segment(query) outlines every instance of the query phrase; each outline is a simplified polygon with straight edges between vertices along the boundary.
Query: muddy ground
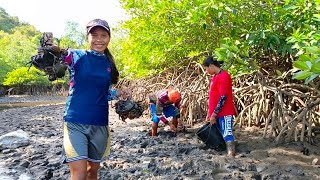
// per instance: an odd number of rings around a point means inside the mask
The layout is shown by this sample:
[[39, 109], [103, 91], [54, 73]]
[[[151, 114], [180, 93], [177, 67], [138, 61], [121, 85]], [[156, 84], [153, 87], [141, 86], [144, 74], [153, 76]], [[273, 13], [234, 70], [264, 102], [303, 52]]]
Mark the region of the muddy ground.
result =
[[[214, 150], [205, 148], [195, 135], [196, 130], [204, 124], [199, 123], [192, 127], [188, 127], [187, 131], [179, 134], [174, 138], [167, 128], [162, 126], [158, 137], [152, 138], [147, 135], [151, 125], [148, 115], [138, 119], [122, 122], [111, 107], [110, 112], [110, 125], [112, 129], [112, 153], [105, 162], [101, 163], [102, 167], [99, 173], [101, 180], [114, 179], [156, 179], [171, 180], [194, 179], [198, 180], [213, 179], [288, 179], [293, 180], [297, 179], [306, 180], [320, 179], [320, 167], [311, 164], [312, 160], [320, 157], [320, 137], [315, 138], [315, 144], [311, 145], [307, 143], [293, 142], [276, 146], [271, 139], [262, 139], [263, 130], [255, 127], [245, 128], [235, 128], [235, 133], [237, 154], [235, 158], [225, 157], [226, 152], [218, 152]], [[60, 180], [69, 179], [69, 173], [68, 166], [61, 163], [63, 113], [65, 97], [57, 96], [11, 96], [9, 97], [0, 97], [0, 136], [7, 133], [20, 129], [28, 133], [31, 139], [30, 145], [14, 149], [3, 149], [0, 153], [0, 179], [13, 180], [18, 179], [22, 180], [29, 179], [55, 179]], [[23, 102], [17, 107], [13, 108], [17, 102]], [[23, 107], [25, 105], [30, 107]]]

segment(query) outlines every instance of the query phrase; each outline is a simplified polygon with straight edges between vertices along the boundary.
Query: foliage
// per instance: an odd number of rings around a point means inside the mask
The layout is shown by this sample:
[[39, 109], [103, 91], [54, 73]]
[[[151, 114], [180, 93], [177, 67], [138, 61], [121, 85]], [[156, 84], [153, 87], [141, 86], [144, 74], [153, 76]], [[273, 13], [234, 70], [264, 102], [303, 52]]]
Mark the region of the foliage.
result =
[[[130, 14], [132, 19], [126, 22], [123, 27], [128, 29], [129, 35], [128, 40], [122, 44], [123, 50], [122, 56], [126, 58], [130, 64], [124, 63], [130, 67], [134, 74], [144, 74], [143, 70], [160, 70], [168, 66], [179, 64], [178, 60], [207, 51], [213, 53], [214, 51], [225, 38], [231, 38], [230, 41], [235, 42], [241, 38], [240, 35], [245, 32], [250, 30], [252, 31], [257, 21], [248, 22], [246, 17], [253, 14], [248, 11], [252, 11], [252, 5], [247, 8], [245, 5], [239, 6], [242, 4], [250, 4], [250, 1], [228, 1], [224, 2], [216, 1], [192, 1], [184, 0], [176, 1], [172, 0], [166, 1], [122, 0], [124, 7]], [[255, 12], [260, 12], [257, 8]], [[221, 53], [223, 49], [218, 49]], [[220, 56], [221, 59], [226, 56]], [[240, 55], [233, 54], [239, 57]], [[245, 65], [245, 62], [240, 63]], [[241, 29], [246, 27], [248, 29]]]
[[9, 32], [14, 28], [22, 24], [23, 23], [20, 23], [18, 18], [16, 17], [9, 16], [5, 10], [6, 9], [4, 9], [0, 7], [0, 22], [1, 26], [0, 27], [0, 32], [1, 30], [8, 33]]
[[297, 30], [292, 37], [288, 38], [288, 41], [294, 43], [294, 48], [295, 48], [299, 50], [298, 54], [297, 52], [298, 60], [293, 62], [293, 66], [301, 71], [297, 72], [294, 77], [294, 78], [299, 79], [305, 79], [305, 83], [308, 83], [320, 75], [320, 47], [319, 49], [320, 41], [320, 31], [316, 32], [311, 32], [307, 34], [302, 33]]
[[4, 62], [2, 59], [4, 58], [1, 57], [1, 53], [0, 56], [0, 68], [1, 66], [0, 71], [0, 84], [4, 83], [3, 82], [4, 77], [5, 79], [6, 74], [9, 70], [10, 69], [8, 65], [5, 63]]
[[[320, 7], [320, 2], [319, 1], [315, 2], [312, 2], [305, 4], [301, 2], [292, 5], [288, 8], [292, 13], [293, 18], [300, 27], [293, 30], [292, 36], [287, 38], [289, 43], [293, 44], [293, 48], [297, 50], [297, 53], [294, 55], [299, 58], [293, 62], [293, 66], [300, 70], [295, 74], [294, 78], [296, 79], [303, 80], [304, 78], [306, 84], [316, 78], [320, 76], [320, 29], [319, 31], [320, 23], [320, 13], [319, 15]], [[305, 14], [300, 13], [305, 11]]]
[[37, 46], [38, 42], [38, 37], [41, 35], [31, 26], [20, 26], [12, 30], [13, 32], [12, 34], [4, 33], [5, 32], [0, 32], [0, 43], [1, 55], [3, 58], [4, 62], [8, 64], [11, 67], [20, 67], [25, 66], [25, 64], [29, 61], [31, 56], [36, 53]]
[[[11, 27], [5, 31], [0, 31], [0, 84], [12, 85], [24, 83], [30, 84], [39, 83], [38, 85], [47, 84], [47, 80], [41, 81], [47, 78], [41, 76], [37, 78], [34, 76], [39, 76], [38, 73], [33, 73], [34, 70], [30, 71], [30, 77], [26, 74], [22, 74], [20, 75], [15, 73], [25, 73], [25, 69], [22, 67], [27, 67], [31, 57], [37, 53], [37, 49], [39, 45], [39, 41], [42, 33], [36, 30], [33, 26], [26, 24], [21, 23], [17, 20], [16, 26], [11, 26], [9, 22], [11, 22], [12, 17], [6, 14], [4, 10], [0, 8], [0, 19], [4, 18], [2, 22], [6, 22], [0, 27]], [[71, 47], [76, 48], [81, 48], [85, 46], [85, 44], [78, 44], [71, 39], [77, 36], [70, 37], [66, 35], [60, 39], [56, 39], [58, 43], [62, 44], [65, 48]], [[60, 80], [52, 83], [64, 84], [66, 83], [66, 78]], [[73, 32], [73, 28], [77, 29], [77, 27], [71, 27], [72, 23], [71, 22], [69, 32]], [[82, 37], [86, 35], [80, 36]]]
[[62, 47], [66, 47], [64, 46], [67, 45], [67, 47], [78, 48], [82, 47], [86, 42], [86, 33], [84, 30], [84, 28], [80, 27], [79, 23], [72, 21], [68, 21], [66, 24], [65, 35], [59, 40], [63, 41], [64, 39], [66, 44], [60, 44]]
[[41, 74], [41, 72], [33, 67], [28, 71], [28, 68], [26, 67], [21, 67], [9, 72], [4, 80], [3, 85], [9, 86], [26, 85], [49, 85], [49, 82], [47, 77], [43, 75], [44, 76], [39, 75]]
[[0, 77], [0, 82], [3, 82], [3, 78], [5, 74], [9, 72], [16, 68], [25, 67], [31, 56], [36, 53], [38, 41], [40, 34], [33, 26], [24, 25], [22, 26], [18, 26], [11, 30], [11, 34], [0, 31], [0, 62], [1, 66]]
[[243, 44], [238, 40], [233, 41], [235, 40], [229, 38], [225, 38], [225, 41], [221, 43], [220, 47], [215, 49], [214, 54], [215, 52], [215, 57], [220, 61], [224, 61], [224, 69], [228, 69], [231, 74], [236, 75], [240, 73], [241, 74], [254, 71], [258, 68], [256, 63], [253, 59], [249, 57], [249, 47], [244, 44]]
[[[219, 60], [225, 61], [225, 68], [233, 74], [250, 73], [261, 68], [266, 70], [270, 73], [274, 72], [281, 73], [294, 67], [300, 70], [294, 77], [298, 79], [305, 79], [307, 83], [319, 76], [319, 31], [320, 17], [319, 12], [320, 8], [319, 1], [309, 0], [238, 0], [234, 1], [226, 0], [221, 1], [215, 0], [204, 1], [200, 0], [169, 0], [165, 1], [153, 0], [121, 0], [121, 4], [131, 18], [123, 23], [117, 28], [113, 28], [112, 39], [110, 45], [110, 49], [115, 58], [122, 75], [134, 78], [146, 76], [160, 72], [169, 67], [177, 65], [183, 66], [187, 58], [196, 56], [200, 62], [207, 54], [213, 55]], [[41, 33], [32, 26], [21, 23], [16, 19], [8, 15], [4, 10], [0, 9], [0, 21], [5, 22], [5, 26], [10, 28], [5, 31], [0, 31], [0, 83], [7, 72], [24, 66], [36, 52]], [[78, 23], [70, 21], [67, 24], [66, 35], [56, 40], [61, 48], [88, 48], [86, 41], [86, 35]]]
[[[218, 0], [203, 1], [197, 0], [170, 0], [166, 1], [150, 0], [121, 0], [122, 6], [132, 18], [121, 26], [126, 30], [129, 36], [124, 36], [120, 46], [121, 53], [119, 53], [122, 63], [126, 68], [128, 74], [135, 76], [143, 76], [147, 75], [151, 72], [158, 72], [169, 66], [178, 65], [182, 59], [206, 52], [215, 56], [220, 60], [225, 61], [226, 68], [234, 74], [245, 73], [251, 72], [260, 68], [266, 68], [271, 71], [280, 72], [284, 70], [288, 70], [292, 68], [291, 58], [297, 53], [291, 43], [287, 41], [288, 37], [292, 36], [294, 30], [300, 27], [305, 31], [319, 28], [319, 21], [317, 20], [319, 9], [319, 2], [311, 0], [288, 0], [284, 1], [272, 0], [263, 1], [257, 0], [218, 1]], [[271, 59], [276, 62], [270, 62]]]

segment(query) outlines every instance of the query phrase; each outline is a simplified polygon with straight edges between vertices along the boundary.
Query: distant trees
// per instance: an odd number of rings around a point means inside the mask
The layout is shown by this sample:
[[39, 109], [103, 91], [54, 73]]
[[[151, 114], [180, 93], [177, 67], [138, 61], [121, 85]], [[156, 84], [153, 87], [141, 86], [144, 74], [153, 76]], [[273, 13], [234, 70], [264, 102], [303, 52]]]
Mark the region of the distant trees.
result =
[[[39, 75], [40, 74], [44, 74], [33, 68], [31, 68], [29, 72], [27, 63], [31, 60], [31, 57], [37, 53], [37, 49], [39, 46], [39, 42], [42, 32], [39, 32], [34, 26], [27, 24], [19, 22], [18, 18], [9, 16], [2, 7], [0, 10], [0, 80], [0, 85], [12, 86], [21, 85], [50, 85], [50, 83], [45, 76]], [[78, 24], [70, 22], [67, 27], [68, 34], [64, 36], [60, 39], [56, 39], [56, 43], [65, 48], [71, 47], [74, 48], [81, 48], [86, 46], [85, 41], [85, 34], [80, 32], [73, 34], [72, 35], [72, 31], [79, 29]], [[59, 81], [59, 83], [65, 83], [65, 81]]]
[[6, 9], [4, 9], [0, 7], [0, 30], [4, 31], [5, 32], [10, 32], [11, 30], [12, 29], [17, 26], [21, 25], [21, 24], [18, 19], [17, 17], [13, 17], [8, 15], [5, 10]]

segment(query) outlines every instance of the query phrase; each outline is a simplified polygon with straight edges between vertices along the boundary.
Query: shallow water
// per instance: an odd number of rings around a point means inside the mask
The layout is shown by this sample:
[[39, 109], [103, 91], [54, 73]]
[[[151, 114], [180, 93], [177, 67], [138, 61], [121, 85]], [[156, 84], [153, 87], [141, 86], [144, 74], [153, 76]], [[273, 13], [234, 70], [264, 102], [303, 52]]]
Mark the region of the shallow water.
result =
[[58, 100], [51, 100], [49, 101], [42, 101], [26, 102], [14, 102], [4, 103], [0, 103], [0, 111], [6, 109], [14, 108], [27, 107], [32, 107], [41, 105], [45, 105], [58, 104], [64, 103], [64, 101]]

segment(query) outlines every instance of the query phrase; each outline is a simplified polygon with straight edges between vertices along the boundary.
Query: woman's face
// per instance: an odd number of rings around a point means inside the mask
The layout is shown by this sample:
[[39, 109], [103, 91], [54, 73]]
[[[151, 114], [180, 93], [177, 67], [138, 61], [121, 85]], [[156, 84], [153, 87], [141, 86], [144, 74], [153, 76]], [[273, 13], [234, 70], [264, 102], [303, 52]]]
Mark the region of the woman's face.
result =
[[205, 68], [206, 72], [211, 75], [214, 75], [215, 74], [214, 69], [214, 65], [210, 64], [208, 67], [206, 65]]
[[89, 32], [88, 36], [88, 40], [90, 47], [90, 49], [96, 51], [100, 53], [104, 53], [104, 52], [108, 45], [110, 41], [110, 37], [108, 33], [104, 28], [100, 27], [95, 27]]

